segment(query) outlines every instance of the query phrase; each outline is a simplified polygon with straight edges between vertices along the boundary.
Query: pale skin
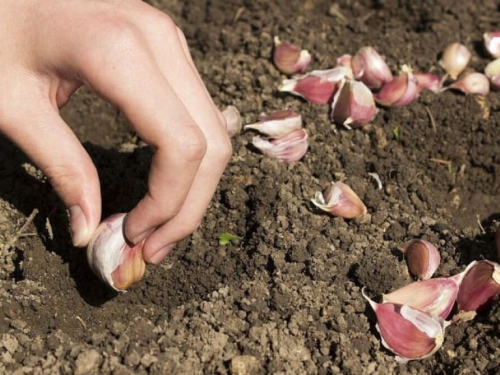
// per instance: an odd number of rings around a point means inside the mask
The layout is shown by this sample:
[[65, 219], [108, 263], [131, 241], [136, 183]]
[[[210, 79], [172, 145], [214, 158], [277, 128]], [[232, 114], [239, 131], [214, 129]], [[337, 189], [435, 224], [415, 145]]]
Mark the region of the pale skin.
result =
[[210, 97], [192, 61], [184, 35], [166, 14], [138, 0], [0, 0], [0, 37], [0, 133], [21, 148], [45, 174], [70, 212], [70, 222], [74, 246], [86, 246], [101, 218], [101, 202], [99, 180], [95, 166], [77, 138], [60, 116], [59, 110], [80, 86], [85, 85], [122, 112], [138, 135], [155, 150], [149, 175], [147, 194], [126, 217], [125, 234], [130, 242], [137, 243], [145, 239], [143, 255], [146, 262], [157, 264], [162, 261], [175, 243], [197, 230], [231, 154], [231, 145], [227, 134], [225, 121]]

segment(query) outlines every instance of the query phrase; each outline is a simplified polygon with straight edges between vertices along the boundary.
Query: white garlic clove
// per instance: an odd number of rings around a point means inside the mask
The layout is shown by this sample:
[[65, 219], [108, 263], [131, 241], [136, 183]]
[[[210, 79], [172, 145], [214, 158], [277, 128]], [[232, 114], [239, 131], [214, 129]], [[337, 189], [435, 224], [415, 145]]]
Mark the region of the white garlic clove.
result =
[[441, 92], [444, 80], [445, 77], [441, 77], [437, 75], [430, 73], [419, 73], [413, 72], [413, 76], [417, 82], [417, 88], [418, 94], [425, 89], [429, 90], [435, 93]]
[[226, 120], [226, 124], [227, 130], [229, 137], [233, 137], [237, 134], [241, 132], [242, 126], [242, 118], [240, 113], [235, 106], [230, 105], [225, 108], [222, 112], [222, 114]]
[[308, 101], [315, 104], [326, 104], [330, 102], [338, 89], [340, 82], [346, 77], [349, 72], [348, 68], [341, 66], [327, 70], [316, 70], [294, 79], [287, 79], [283, 81], [279, 90], [283, 92], [289, 92], [295, 95], [302, 97]]
[[378, 93], [374, 94], [375, 99], [378, 104], [389, 107], [394, 106], [405, 106], [409, 104], [418, 97], [418, 86], [417, 81], [413, 76], [411, 69], [407, 65], [403, 65], [400, 74], [391, 81], [385, 84]]
[[431, 278], [434, 273], [440, 264], [441, 258], [439, 252], [433, 244], [427, 241], [419, 239], [414, 239], [404, 246], [401, 250], [405, 255], [410, 272], [414, 275], [423, 280]]
[[345, 126], [350, 129], [360, 127], [368, 123], [374, 118], [378, 111], [376, 107], [372, 92], [369, 89], [364, 83], [357, 81], [346, 79], [336, 94], [332, 106], [331, 117], [334, 122]]
[[274, 41], [274, 49], [273, 60], [276, 67], [283, 73], [290, 75], [303, 72], [311, 61], [311, 56], [307, 50], [301, 50], [301, 48], [293, 44], [286, 42], [281, 42], [278, 36], [275, 36]]
[[384, 60], [373, 47], [367, 46], [361, 48], [352, 58], [352, 68], [355, 78], [358, 79], [371, 89], [378, 89], [387, 83], [393, 80], [392, 72]]
[[315, 198], [311, 200], [314, 205], [324, 211], [332, 215], [350, 219], [361, 216], [367, 212], [366, 207], [358, 196], [349, 186], [342, 182], [338, 181], [338, 182], [333, 183], [323, 192], [316, 191]]
[[456, 79], [460, 73], [464, 71], [470, 61], [471, 55], [470, 51], [463, 44], [459, 43], [453, 43], [448, 45], [443, 52], [442, 57], [439, 63], [445, 70], [449, 75], [451, 79]]
[[251, 129], [255, 130], [272, 138], [277, 138], [285, 135], [296, 129], [300, 129], [302, 126], [302, 119], [301, 115], [288, 108], [287, 110], [279, 111], [267, 115], [263, 113], [259, 116], [259, 121], [256, 123], [247, 125], [243, 128], [246, 130]]
[[491, 56], [495, 58], [499, 58], [500, 56], [500, 31], [494, 31], [492, 32], [487, 32], [483, 34], [483, 38], [486, 50], [490, 53]]
[[488, 78], [490, 81], [491, 86], [495, 89], [498, 90], [500, 89], [500, 58], [498, 58], [488, 63], [485, 69], [485, 74]]
[[500, 265], [494, 262], [483, 260], [473, 262], [468, 266], [464, 272], [465, 275], [461, 282], [457, 297], [458, 311], [477, 311], [487, 307], [500, 293]]
[[307, 132], [303, 129], [296, 129], [281, 137], [272, 140], [264, 139], [258, 136], [254, 137], [252, 141], [253, 146], [257, 148], [266, 155], [274, 157], [283, 162], [294, 162], [299, 160], [304, 156], [307, 151], [309, 144]]
[[441, 90], [444, 91], [450, 89], [458, 90], [466, 94], [477, 94], [485, 96], [489, 93], [490, 89], [490, 84], [488, 78], [484, 74], [476, 72], [473, 72], [466, 74], [450, 85]]
[[123, 224], [126, 214], [121, 213], [110, 216], [106, 219], [98, 226], [91, 239], [87, 248], [87, 258], [91, 269], [101, 280], [116, 290], [123, 291], [132, 285], [132, 284], [141, 280], [145, 271], [145, 263], [142, 256], [142, 250], [143, 242], [131, 248], [125, 239], [123, 232]]

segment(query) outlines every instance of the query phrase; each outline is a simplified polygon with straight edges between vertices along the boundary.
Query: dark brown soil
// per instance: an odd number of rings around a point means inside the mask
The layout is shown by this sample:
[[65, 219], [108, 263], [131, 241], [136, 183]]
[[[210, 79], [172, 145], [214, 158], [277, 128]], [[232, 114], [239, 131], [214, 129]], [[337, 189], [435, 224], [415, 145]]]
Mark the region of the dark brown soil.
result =
[[[12, 239], [34, 209], [40, 210], [26, 236], [20, 237], [13, 248], [0, 254], [0, 373], [155, 374], [408, 374], [497, 374], [500, 370], [499, 330], [500, 308], [496, 305], [485, 315], [447, 328], [444, 346], [432, 358], [400, 365], [382, 345], [375, 329], [375, 318], [360, 292], [364, 286], [373, 297], [411, 282], [404, 259], [397, 250], [406, 240], [421, 236], [438, 246], [443, 260], [437, 274], [444, 277], [462, 271], [470, 261], [486, 258], [497, 261], [493, 235], [500, 210], [500, 94], [492, 93], [485, 98], [448, 92], [438, 95], [426, 92], [409, 107], [382, 109], [371, 124], [353, 132], [336, 127], [328, 120], [328, 106], [315, 106], [276, 91], [282, 77], [270, 62], [273, 35], [300, 44], [313, 54], [312, 70], [330, 68], [339, 56], [369, 44], [383, 54], [394, 71], [405, 62], [417, 70], [441, 72], [437, 56], [448, 43], [462, 41], [473, 53], [471, 67], [481, 71], [489, 61], [481, 46], [482, 33], [499, 27], [500, 1], [306, 0], [253, 1], [153, 0], [153, 4], [170, 14], [185, 32], [196, 64], [218, 106], [238, 106], [247, 123], [256, 121], [257, 114], [290, 107], [302, 114], [312, 143], [302, 162], [282, 164], [249, 148], [252, 134], [244, 133], [233, 138], [234, 154], [200, 229], [178, 245], [173, 255], [160, 266], [148, 267], [144, 281], [122, 294], [111, 292], [91, 274], [82, 251], [71, 246], [66, 211], [41, 173], [9, 142], [0, 137], [0, 244]], [[105, 215], [129, 210], [144, 193], [151, 151], [131, 132], [121, 114], [82, 88], [62, 112], [80, 138], [100, 171]], [[316, 191], [341, 178], [357, 192], [369, 210], [364, 218], [350, 221], [321, 214], [308, 202]], [[226, 231], [245, 237], [241, 243], [219, 246], [217, 236]], [[369, 173], [378, 173], [385, 187], [380, 191]], [[335, 3], [345, 19], [332, 15], [329, 7]], [[437, 122], [434, 130], [429, 111]]]

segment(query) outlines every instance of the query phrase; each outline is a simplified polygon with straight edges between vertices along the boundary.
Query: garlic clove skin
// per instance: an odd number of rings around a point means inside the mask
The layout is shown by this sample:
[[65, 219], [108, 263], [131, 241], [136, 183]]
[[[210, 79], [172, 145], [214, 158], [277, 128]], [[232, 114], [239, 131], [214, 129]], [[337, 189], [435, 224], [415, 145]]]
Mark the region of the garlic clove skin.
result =
[[441, 60], [439, 62], [442, 67], [449, 75], [451, 79], [455, 80], [459, 75], [467, 66], [471, 58], [471, 54], [469, 50], [463, 44], [459, 43], [453, 43], [448, 45], [443, 52]]
[[494, 262], [484, 260], [472, 262], [464, 272], [465, 275], [462, 280], [457, 297], [458, 311], [477, 311], [487, 307], [490, 303], [500, 292], [500, 265]]
[[376, 107], [373, 95], [369, 88], [361, 82], [347, 79], [343, 81], [341, 88], [337, 91], [332, 104], [331, 118], [335, 123], [343, 125], [350, 129], [353, 128], [358, 128], [370, 122], [376, 115], [378, 111]]
[[417, 82], [417, 90], [419, 94], [425, 89], [429, 90], [435, 93], [441, 92], [445, 77], [441, 77], [437, 75], [430, 73], [419, 73], [413, 72], [413, 76]]
[[271, 140], [264, 139], [258, 136], [254, 137], [252, 141], [253, 146], [257, 148], [266, 155], [274, 157], [283, 162], [294, 162], [299, 160], [304, 156], [307, 151], [309, 144], [307, 132], [303, 129], [296, 129], [281, 137]]
[[440, 264], [441, 258], [439, 252], [433, 244], [427, 241], [419, 239], [414, 239], [404, 246], [401, 250], [405, 255], [406, 260], [411, 273], [420, 279], [423, 280], [430, 279]]
[[289, 75], [303, 72], [307, 67], [311, 61], [311, 56], [307, 50], [301, 50], [301, 48], [293, 44], [286, 42], [281, 42], [278, 36], [275, 36], [274, 41], [274, 49], [273, 60], [276, 67], [283, 73]]
[[491, 56], [495, 58], [499, 58], [500, 56], [500, 31], [495, 31], [491, 32], [487, 32], [483, 34], [483, 38], [485, 47]]
[[327, 70], [316, 70], [309, 73], [298, 78], [284, 80], [279, 90], [282, 92], [289, 92], [295, 95], [302, 97], [308, 101], [317, 104], [326, 104], [330, 102], [338, 89], [340, 83], [346, 76], [349, 72], [348, 68], [341, 66]]
[[315, 198], [311, 200], [314, 205], [320, 209], [332, 215], [350, 219], [361, 216], [366, 213], [367, 210], [364, 204], [358, 196], [349, 186], [342, 182], [338, 181], [338, 182], [333, 183], [323, 192], [318, 191], [315, 195]]
[[367, 46], [361, 48], [352, 58], [352, 68], [355, 78], [361, 81], [371, 89], [378, 89], [387, 83], [393, 80], [392, 72], [384, 60], [373, 47]]
[[363, 296], [369, 303], [376, 314], [377, 322], [376, 327], [381, 336], [383, 346], [396, 355], [396, 360], [400, 363], [405, 363], [411, 360], [415, 360], [427, 358], [439, 350], [444, 341], [444, 332], [449, 323], [438, 317], [434, 317], [404, 304], [404, 305], [389, 303], [376, 303], [366, 296], [363, 289]]
[[466, 94], [477, 94], [485, 96], [489, 93], [490, 89], [490, 84], [488, 78], [484, 74], [476, 72], [472, 72], [463, 76], [452, 84], [442, 89], [444, 91], [450, 89], [458, 90]]
[[461, 279], [461, 277], [438, 278], [414, 282], [403, 287], [391, 293], [383, 295], [383, 302], [403, 305], [407, 305], [410, 307], [433, 316], [438, 316], [443, 319], [447, 318], [454, 306], [458, 292]]
[[141, 280], [145, 271], [145, 263], [142, 256], [142, 250], [143, 242], [133, 247], [129, 246], [125, 239], [123, 232], [123, 224], [126, 214], [121, 213], [110, 216], [106, 219], [98, 226], [91, 239], [87, 248], [87, 258], [91, 269], [101, 280], [114, 289], [118, 291], [123, 291], [132, 285], [132, 284]]
[[378, 104], [389, 107], [394, 106], [405, 106], [409, 104], [418, 97], [418, 85], [417, 81], [413, 76], [411, 69], [407, 65], [403, 65], [400, 74], [391, 81], [385, 84], [378, 93], [374, 94], [375, 99]]
[[346, 77], [350, 79], [354, 79], [354, 74], [352, 70], [352, 56], [348, 54], [343, 55], [337, 59], [336, 63], [336, 67], [343, 67], [347, 68]]
[[272, 138], [276, 138], [284, 136], [294, 130], [302, 128], [302, 119], [301, 115], [288, 108], [287, 110], [279, 111], [267, 115], [263, 113], [259, 116], [259, 121], [256, 123], [247, 125], [243, 128], [246, 130], [251, 129], [255, 130]]
[[241, 132], [242, 126], [242, 118], [240, 113], [235, 106], [228, 106], [221, 112], [224, 117], [226, 121], [227, 130], [229, 137], [233, 137], [237, 134]]
[[500, 89], [500, 58], [496, 58], [498, 59], [492, 61], [486, 66], [485, 70], [485, 74], [488, 78], [490, 81], [491, 86], [495, 89], [498, 90]]

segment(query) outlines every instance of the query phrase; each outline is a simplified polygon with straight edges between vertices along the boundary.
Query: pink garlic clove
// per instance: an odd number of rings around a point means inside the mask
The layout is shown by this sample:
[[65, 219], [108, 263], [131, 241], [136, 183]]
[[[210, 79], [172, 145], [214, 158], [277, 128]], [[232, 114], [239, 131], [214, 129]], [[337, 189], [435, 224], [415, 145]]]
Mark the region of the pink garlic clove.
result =
[[485, 96], [489, 93], [490, 89], [490, 84], [488, 78], [484, 74], [476, 72], [472, 72], [463, 76], [452, 84], [442, 89], [444, 91], [450, 89], [458, 90], [466, 94], [477, 94]]
[[411, 69], [407, 65], [403, 65], [400, 74], [390, 82], [386, 83], [378, 93], [374, 94], [375, 99], [378, 104], [385, 106], [405, 106], [409, 104], [418, 97], [418, 88], [417, 81], [413, 76]]
[[366, 213], [366, 207], [358, 196], [349, 186], [344, 183], [339, 181], [331, 184], [324, 192], [316, 192], [315, 198], [311, 200], [314, 205], [324, 211], [332, 215], [350, 219], [360, 216]]
[[393, 80], [392, 72], [384, 60], [373, 47], [366, 46], [368, 47], [363, 47], [352, 57], [352, 68], [355, 78], [360, 80], [371, 89], [377, 89], [381, 87], [385, 84]]
[[374, 118], [378, 111], [376, 107], [372, 92], [370, 90], [365, 84], [357, 81], [346, 79], [336, 94], [332, 106], [331, 117], [334, 122], [345, 126], [350, 129], [360, 127], [368, 123]]
[[90, 267], [99, 278], [114, 289], [121, 291], [125, 290], [133, 284], [141, 280], [145, 271], [145, 263], [142, 256], [142, 250], [143, 242], [137, 245], [132, 247], [127, 243], [123, 234], [123, 222], [126, 214], [122, 213], [110, 216], [106, 219], [98, 226], [91, 239], [87, 248], [87, 257]]
[[381, 336], [383, 346], [396, 355], [396, 360], [401, 363], [405, 363], [411, 360], [423, 359], [428, 357], [435, 353], [442, 346], [444, 339], [444, 332], [449, 323], [438, 317], [434, 317], [411, 307], [405, 304], [384, 303], [380, 304], [373, 301], [365, 295], [363, 289], [363, 296], [369, 303], [376, 314], [377, 322], [377, 329]]
[[448, 278], [438, 278], [414, 282], [399, 289], [391, 293], [383, 295], [383, 302], [403, 305], [407, 304], [410, 307], [433, 316], [438, 316], [444, 319], [448, 317], [455, 303], [462, 275]]
[[498, 59], [492, 61], [486, 66], [485, 70], [485, 74], [490, 81], [491, 86], [495, 89], [498, 90], [500, 89], [500, 58], [496, 58]]
[[483, 260], [473, 262], [468, 266], [464, 272], [465, 275], [462, 280], [457, 297], [458, 311], [478, 311], [488, 306], [493, 299], [495, 299], [500, 292], [500, 265], [494, 262]]
[[427, 241], [419, 239], [415, 239], [411, 241], [401, 250], [405, 255], [410, 272], [414, 275], [423, 280], [431, 278], [438, 267], [441, 260], [439, 252], [434, 245]]
[[247, 125], [243, 128], [246, 130], [251, 129], [255, 130], [272, 138], [277, 138], [285, 135], [296, 129], [300, 129], [302, 126], [302, 119], [301, 115], [288, 108], [287, 110], [279, 111], [267, 115], [263, 113], [259, 116], [259, 121], [256, 123]]
[[279, 90], [283, 92], [288, 92], [300, 96], [309, 101], [315, 104], [326, 104], [330, 102], [338, 88], [341, 81], [345, 78], [348, 73], [348, 68], [344, 67], [337, 67], [329, 70], [316, 70], [295, 79], [288, 79], [284, 80]]
[[492, 57], [496, 58], [500, 58], [500, 31], [494, 31], [492, 32], [487, 32], [483, 34], [483, 38], [485, 47]]
[[311, 56], [307, 50], [301, 50], [301, 48], [293, 44], [286, 42], [281, 42], [278, 36], [275, 36], [274, 41], [274, 51], [273, 58], [275, 66], [283, 73], [290, 75], [303, 72], [311, 61]]
[[241, 132], [242, 126], [242, 121], [241, 114], [235, 106], [230, 105], [225, 108], [222, 112], [222, 114], [226, 120], [226, 124], [227, 130], [229, 137], [233, 137], [237, 134]]
[[449, 75], [451, 79], [455, 80], [459, 75], [467, 66], [471, 58], [471, 54], [469, 50], [463, 44], [459, 43], [453, 43], [448, 45], [443, 52], [442, 57], [439, 63], [445, 70]]
[[271, 140], [264, 139], [258, 136], [254, 137], [252, 141], [253, 146], [259, 149], [262, 153], [276, 158], [281, 161], [288, 162], [294, 162], [300, 160], [306, 153], [309, 145], [307, 132], [303, 129], [296, 129], [281, 137]]
[[352, 56], [348, 54], [343, 55], [337, 59], [336, 63], [336, 67], [343, 67], [347, 68], [346, 78], [353, 79], [354, 79], [354, 74], [352, 70]]
[[437, 75], [430, 73], [417, 73], [413, 72], [413, 76], [417, 82], [417, 88], [418, 94], [425, 89], [429, 90], [436, 93], [442, 92], [441, 91], [445, 77], [441, 77]]

